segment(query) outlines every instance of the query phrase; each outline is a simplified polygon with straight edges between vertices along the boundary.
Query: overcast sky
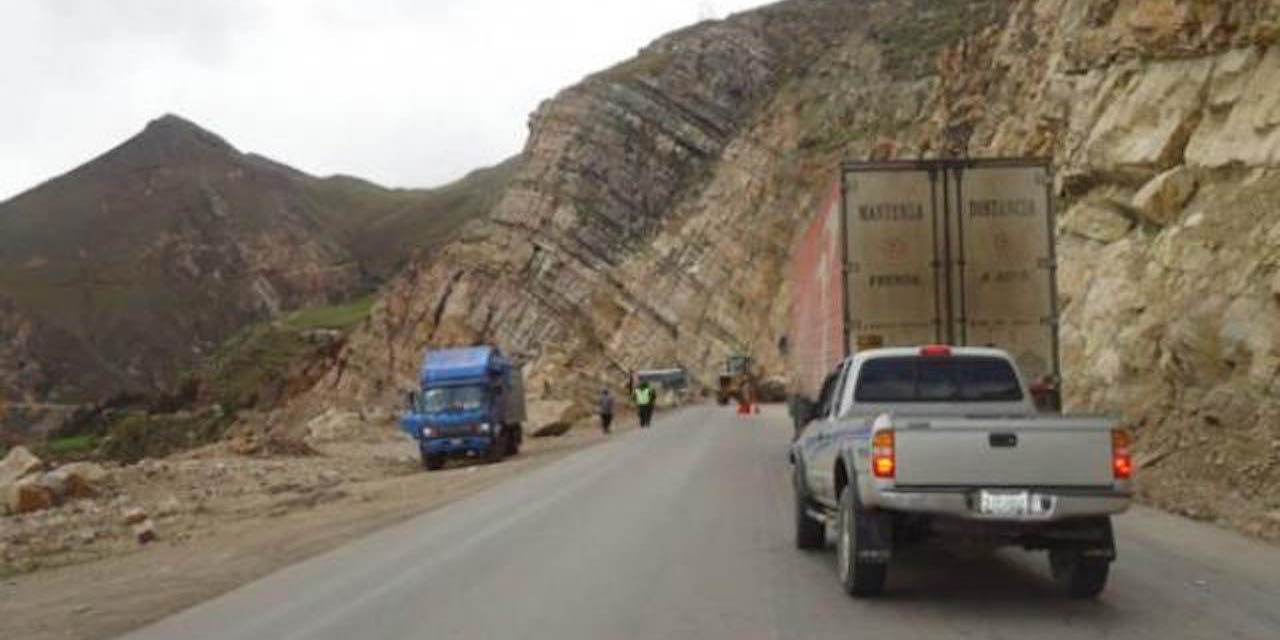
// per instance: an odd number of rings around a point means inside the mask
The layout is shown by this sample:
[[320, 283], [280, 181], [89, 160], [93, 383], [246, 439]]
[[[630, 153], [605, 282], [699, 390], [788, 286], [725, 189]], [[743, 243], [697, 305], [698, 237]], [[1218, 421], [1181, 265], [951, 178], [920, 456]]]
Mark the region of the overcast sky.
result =
[[528, 114], [544, 99], [592, 72], [626, 59], [657, 36], [707, 17], [720, 17], [767, 2], [757, 0], [345, 0], [0, 0], [0, 201], [77, 166], [141, 130], [148, 120], [172, 111], [219, 134], [243, 151], [255, 151], [314, 174], [348, 173], [391, 186], [434, 186], [517, 153], [525, 140]]

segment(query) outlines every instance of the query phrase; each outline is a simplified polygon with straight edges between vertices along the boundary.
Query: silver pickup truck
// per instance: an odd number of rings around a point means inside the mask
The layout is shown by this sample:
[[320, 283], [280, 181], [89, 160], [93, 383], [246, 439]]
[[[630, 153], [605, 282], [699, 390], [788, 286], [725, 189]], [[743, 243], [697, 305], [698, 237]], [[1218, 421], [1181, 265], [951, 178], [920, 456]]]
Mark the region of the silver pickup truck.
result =
[[996, 349], [927, 346], [866, 350], [841, 362], [824, 383], [821, 398], [793, 444], [796, 546], [806, 549], [825, 547], [827, 524], [836, 532], [838, 578], [849, 595], [874, 596], [883, 590], [892, 553], [904, 546], [934, 539], [970, 549], [1015, 545], [1031, 550], [1048, 550], [1053, 577], [1071, 597], [1093, 597], [1103, 590], [1115, 552], [1110, 516], [1127, 509], [1132, 495], [1130, 437], [1109, 419], [1038, 413], [1018, 370], [1005, 352]]

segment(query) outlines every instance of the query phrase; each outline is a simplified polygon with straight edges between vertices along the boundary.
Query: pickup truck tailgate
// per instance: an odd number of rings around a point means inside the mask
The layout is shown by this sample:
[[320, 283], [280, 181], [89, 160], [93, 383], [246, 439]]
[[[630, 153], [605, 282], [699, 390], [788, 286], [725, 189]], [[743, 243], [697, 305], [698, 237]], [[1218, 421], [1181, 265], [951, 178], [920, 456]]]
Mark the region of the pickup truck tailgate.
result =
[[957, 486], [990, 487], [1008, 486], [1101, 487], [1112, 485], [1110, 423], [1102, 418], [1066, 418], [1054, 416], [1042, 418], [958, 418], [907, 420], [895, 430], [896, 486]]

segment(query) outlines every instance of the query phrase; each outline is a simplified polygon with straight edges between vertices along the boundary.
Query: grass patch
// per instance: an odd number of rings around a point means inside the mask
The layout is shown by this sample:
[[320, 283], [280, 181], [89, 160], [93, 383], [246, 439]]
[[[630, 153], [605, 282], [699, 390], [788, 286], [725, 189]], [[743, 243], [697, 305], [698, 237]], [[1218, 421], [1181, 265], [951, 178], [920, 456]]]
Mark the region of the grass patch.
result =
[[589, 78], [602, 81], [622, 83], [641, 77], [658, 78], [668, 69], [674, 60], [675, 54], [671, 51], [648, 51], [594, 74]]
[[297, 311], [289, 315], [282, 323], [288, 327], [299, 331], [322, 329], [330, 329], [341, 330], [352, 328], [368, 317], [377, 299], [376, 294], [370, 294], [342, 305], [310, 308]]
[[58, 438], [49, 440], [45, 443], [44, 448], [51, 456], [60, 458], [78, 456], [89, 456], [96, 450], [100, 442], [99, 438], [92, 434], [83, 434], [81, 435]]
[[285, 379], [290, 368], [306, 354], [310, 345], [296, 330], [263, 323], [243, 330], [227, 341], [209, 361], [199, 376], [206, 381], [206, 392], [228, 412], [272, 402], [283, 395]]
[[229, 416], [209, 416], [201, 418], [180, 418], [169, 416], [152, 416], [137, 414], [122, 417], [114, 422], [101, 445], [102, 455], [107, 458], [132, 463], [147, 457], [161, 457], [220, 439], [234, 420]]
[[264, 321], [241, 330], [221, 345], [206, 361], [195, 377], [201, 380], [202, 396], [219, 404], [229, 413], [244, 408], [274, 407], [292, 395], [304, 390], [314, 381], [306, 372], [316, 375], [324, 368], [308, 367], [312, 363], [335, 357], [342, 344], [341, 337], [318, 336], [308, 333], [319, 330], [348, 331], [368, 318], [377, 299], [377, 294], [370, 294], [339, 305], [309, 308], [296, 311], [277, 322]]

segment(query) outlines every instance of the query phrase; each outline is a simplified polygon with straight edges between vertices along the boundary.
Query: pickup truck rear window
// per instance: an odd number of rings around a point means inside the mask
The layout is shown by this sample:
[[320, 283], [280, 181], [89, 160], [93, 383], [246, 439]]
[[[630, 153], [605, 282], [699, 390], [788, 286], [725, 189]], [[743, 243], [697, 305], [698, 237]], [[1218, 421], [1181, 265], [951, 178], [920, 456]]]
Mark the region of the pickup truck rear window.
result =
[[905, 356], [877, 358], [863, 364], [858, 374], [854, 398], [858, 402], [987, 402], [1020, 401], [1023, 396], [1016, 374], [1005, 359], [979, 356], [959, 356], [932, 358]]

